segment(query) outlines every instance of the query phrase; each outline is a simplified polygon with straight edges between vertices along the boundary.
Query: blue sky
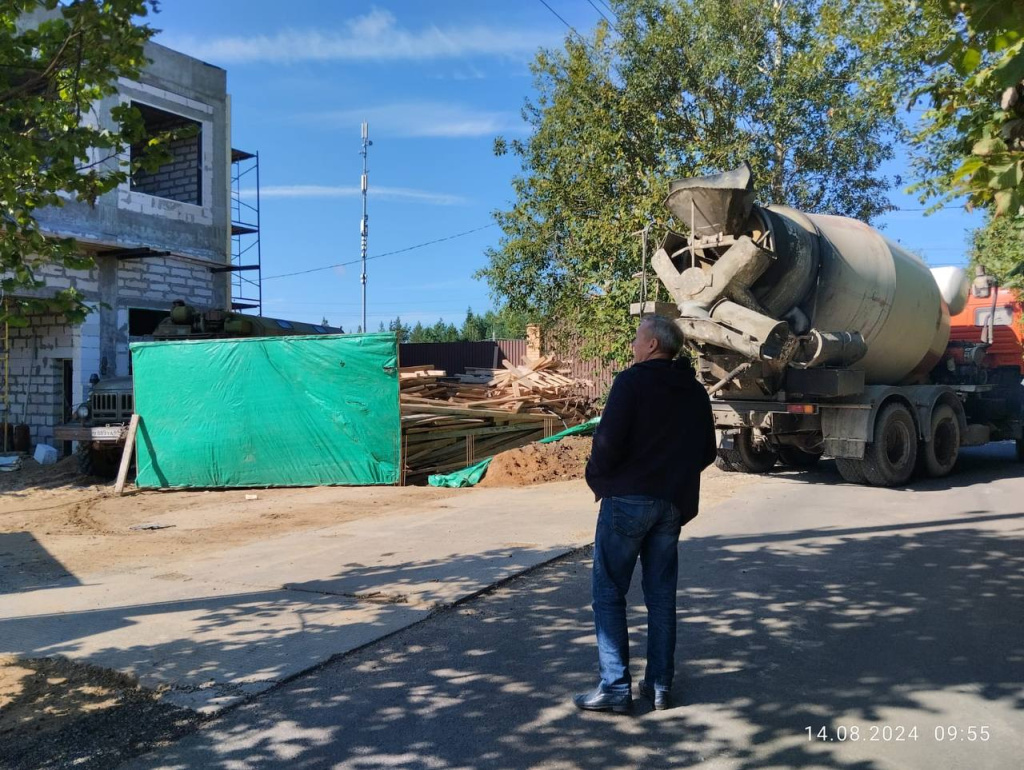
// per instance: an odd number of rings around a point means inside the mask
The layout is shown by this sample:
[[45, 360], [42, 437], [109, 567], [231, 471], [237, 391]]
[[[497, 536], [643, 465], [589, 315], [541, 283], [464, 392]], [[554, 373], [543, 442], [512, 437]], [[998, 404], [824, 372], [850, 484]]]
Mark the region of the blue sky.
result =
[[[484, 227], [471, 235], [368, 262], [368, 327], [399, 315], [407, 322], [433, 323], [440, 317], [460, 324], [468, 305], [481, 312], [492, 305], [486, 285], [471, 276], [486, 263], [485, 250], [499, 241], [500, 229], [491, 225], [491, 212], [512, 202], [510, 179], [519, 170], [515, 158], [493, 156], [493, 137], [526, 135], [519, 108], [534, 91], [527, 66], [538, 46], [558, 46], [568, 30], [539, 0], [514, 3], [455, 0], [362, 2], [311, 0], [283, 3], [278, 0], [165, 0], [151, 23], [162, 31], [154, 40], [226, 69], [232, 101], [232, 145], [260, 153], [264, 314], [318, 323], [322, 317], [353, 332], [360, 322], [360, 266], [355, 265], [282, 278], [276, 276], [359, 259], [360, 122], [368, 121], [373, 145], [370, 149], [369, 256]], [[879, 221], [885, 232], [937, 265], [964, 262], [968, 232], [981, 222], [980, 215], [951, 208], [926, 218], [921, 210], [896, 210]], [[548, 4], [582, 33], [601, 18], [587, 0], [548, 0]], [[891, 202], [904, 209], [921, 209], [915, 199], [894, 188]], [[911, 178], [901, 158], [887, 171]]]

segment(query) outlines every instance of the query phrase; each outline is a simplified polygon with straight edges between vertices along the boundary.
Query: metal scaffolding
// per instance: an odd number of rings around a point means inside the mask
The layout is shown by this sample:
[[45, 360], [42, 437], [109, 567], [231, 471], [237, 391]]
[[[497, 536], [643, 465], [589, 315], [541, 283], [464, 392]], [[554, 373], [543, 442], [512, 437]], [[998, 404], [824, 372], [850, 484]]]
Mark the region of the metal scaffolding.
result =
[[262, 313], [261, 257], [260, 232], [260, 185], [259, 154], [232, 148], [231, 161], [231, 229], [232, 251], [230, 265], [215, 271], [231, 273], [231, 307], [235, 310], [255, 310], [257, 315]]

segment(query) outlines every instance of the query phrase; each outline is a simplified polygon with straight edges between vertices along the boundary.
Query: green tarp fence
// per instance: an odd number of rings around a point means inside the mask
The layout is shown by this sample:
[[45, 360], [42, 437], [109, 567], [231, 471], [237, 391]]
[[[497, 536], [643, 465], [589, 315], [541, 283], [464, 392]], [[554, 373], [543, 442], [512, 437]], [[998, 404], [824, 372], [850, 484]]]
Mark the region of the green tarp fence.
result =
[[394, 484], [399, 482], [401, 434], [396, 335], [385, 334], [308, 336], [143, 343], [132, 343], [135, 407], [140, 419], [137, 442], [138, 487], [243, 487]]
[[[484, 477], [493, 457], [490, 457], [466, 468], [451, 473], [431, 475], [428, 478], [428, 484], [437, 487], [461, 488], [474, 486]], [[549, 443], [571, 436], [588, 435], [593, 433], [601, 417], [595, 417], [588, 421], [536, 442], [537, 443]]]

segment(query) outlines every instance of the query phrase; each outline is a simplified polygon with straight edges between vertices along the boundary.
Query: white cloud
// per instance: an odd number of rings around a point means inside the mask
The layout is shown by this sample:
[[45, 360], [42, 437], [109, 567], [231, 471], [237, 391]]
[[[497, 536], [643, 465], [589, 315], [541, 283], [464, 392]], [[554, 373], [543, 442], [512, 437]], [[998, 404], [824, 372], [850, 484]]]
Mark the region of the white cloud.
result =
[[[343, 198], [360, 196], [362, 190], [357, 186], [293, 185], [261, 186], [259, 193], [262, 198]], [[470, 201], [462, 196], [443, 193], [438, 193], [408, 188], [377, 186], [371, 183], [369, 187], [369, 197], [390, 200], [408, 201], [442, 206], [465, 205]]]
[[315, 121], [332, 130], [350, 128], [355, 132], [362, 121], [368, 121], [371, 138], [376, 133], [400, 137], [421, 138], [470, 138], [525, 131], [525, 126], [520, 116], [514, 112], [477, 110], [458, 105], [434, 102], [411, 102], [356, 109], [323, 112], [312, 115], [298, 116], [303, 123]]
[[183, 37], [158, 38], [160, 43], [200, 58], [218, 63], [290, 63], [304, 61], [419, 61], [485, 56], [512, 58], [530, 58], [538, 47], [558, 44], [559, 37], [549, 31], [490, 27], [480, 25], [439, 27], [434, 25], [415, 30], [400, 27], [394, 15], [379, 9], [347, 21], [343, 30], [326, 32], [318, 30], [284, 30], [272, 35], [261, 35], [211, 38]]

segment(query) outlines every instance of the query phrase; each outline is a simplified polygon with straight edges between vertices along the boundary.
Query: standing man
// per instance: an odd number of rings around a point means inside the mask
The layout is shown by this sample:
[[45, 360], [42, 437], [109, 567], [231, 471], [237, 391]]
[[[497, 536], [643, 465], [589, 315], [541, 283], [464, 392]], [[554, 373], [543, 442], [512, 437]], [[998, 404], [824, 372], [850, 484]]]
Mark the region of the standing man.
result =
[[715, 460], [716, 446], [710, 400], [686, 358], [675, 360], [684, 342], [682, 331], [671, 320], [655, 315], [642, 320], [632, 344], [634, 364], [616, 377], [594, 438], [592, 454], [586, 469], [587, 483], [601, 502], [595, 538], [592, 589], [601, 681], [595, 691], [575, 696], [574, 703], [583, 710], [630, 712], [632, 700], [625, 598], [638, 557], [641, 563], [643, 592], [648, 613], [647, 669], [638, 691], [658, 709], [670, 708], [676, 638], [676, 600], [680, 527], [698, 515], [700, 472]]

